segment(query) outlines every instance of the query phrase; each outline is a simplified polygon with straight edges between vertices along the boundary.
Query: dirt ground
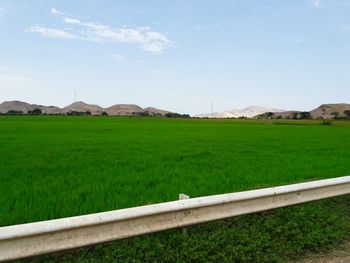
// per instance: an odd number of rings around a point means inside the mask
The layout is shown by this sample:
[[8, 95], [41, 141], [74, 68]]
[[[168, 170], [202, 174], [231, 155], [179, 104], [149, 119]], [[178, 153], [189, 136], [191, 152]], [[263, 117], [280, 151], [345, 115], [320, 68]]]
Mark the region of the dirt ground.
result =
[[309, 256], [304, 259], [300, 261], [294, 262], [297, 263], [350, 263], [350, 241], [348, 241], [348, 242], [337, 249], [328, 252], [313, 256]]

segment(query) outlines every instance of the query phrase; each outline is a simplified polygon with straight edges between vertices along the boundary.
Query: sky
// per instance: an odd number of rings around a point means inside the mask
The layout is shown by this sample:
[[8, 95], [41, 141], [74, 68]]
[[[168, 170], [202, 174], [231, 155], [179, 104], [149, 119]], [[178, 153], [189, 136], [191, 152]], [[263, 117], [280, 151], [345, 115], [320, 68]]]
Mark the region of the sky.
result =
[[324, 103], [350, 103], [350, 0], [171, 0], [132, 0], [128, 1], [112, 0], [0, 0], [0, 101], [19, 100], [37, 104], [65, 106], [77, 100], [106, 107], [116, 104], [126, 103], [137, 104], [143, 107], [151, 106], [182, 113], [196, 114], [210, 112], [212, 102], [216, 111], [223, 111], [255, 105], [291, 110], [310, 110]]

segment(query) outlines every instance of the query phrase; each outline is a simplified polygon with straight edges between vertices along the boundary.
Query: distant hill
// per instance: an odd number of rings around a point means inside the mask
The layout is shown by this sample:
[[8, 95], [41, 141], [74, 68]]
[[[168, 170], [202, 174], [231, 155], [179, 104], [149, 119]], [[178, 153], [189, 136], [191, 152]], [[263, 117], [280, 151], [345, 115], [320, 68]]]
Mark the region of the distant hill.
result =
[[345, 118], [349, 118], [350, 110], [350, 104], [342, 103], [337, 104], [323, 104], [309, 112], [307, 111], [295, 111], [275, 112], [271, 111], [255, 116], [255, 118], [264, 119], [326, 119]]
[[326, 119], [331, 119], [335, 117], [344, 117], [347, 115], [343, 112], [350, 110], [350, 104], [340, 103], [338, 104], [324, 104], [315, 109], [310, 112], [312, 118], [317, 119], [321, 119], [319, 118]]
[[76, 111], [74, 112], [91, 112], [92, 115], [101, 115], [104, 110], [103, 108], [97, 105], [92, 104], [88, 104], [81, 101], [77, 101], [79, 102], [75, 102], [63, 108], [62, 110], [64, 113]]
[[157, 114], [164, 115], [168, 113], [173, 113], [168, 111], [167, 111], [152, 107], [148, 107], [142, 110], [146, 111], [144, 112], [149, 112], [151, 114]]
[[79, 112], [84, 113], [88, 112], [94, 115], [100, 115], [105, 112], [109, 115], [124, 116], [129, 116], [134, 115], [140, 113], [144, 113], [148, 115], [165, 115], [172, 112], [151, 107], [143, 108], [137, 105], [131, 104], [117, 104], [107, 108], [104, 108], [98, 105], [90, 104], [81, 101], [75, 102], [63, 108], [61, 108], [54, 106], [47, 106], [34, 104], [30, 104], [25, 102], [19, 101], [6, 101], [0, 104], [0, 113], [5, 114], [10, 111], [21, 112], [25, 114], [37, 109], [40, 109], [43, 114], [67, 114], [75, 112]]
[[106, 108], [106, 112], [110, 115], [132, 115], [136, 113], [139, 113], [144, 111], [144, 109], [137, 105], [131, 104], [118, 104], [110, 107]]
[[237, 118], [242, 117], [251, 118], [257, 115], [262, 114], [266, 112], [283, 112], [284, 110], [277, 109], [264, 107], [260, 106], [250, 106], [248, 107], [240, 110], [235, 109], [230, 111], [220, 112], [216, 112], [212, 114], [211, 113], [201, 114], [200, 114], [194, 117], [205, 118]]
[[33, 110], [33, 109], [32, 105], [25, 102], [17, 101], [6, 101], [0, 104], [0, 112], [2, 113], [6, 113], [9, 111], [21, 111], [25, 113], [26, 113], [29, 111]]

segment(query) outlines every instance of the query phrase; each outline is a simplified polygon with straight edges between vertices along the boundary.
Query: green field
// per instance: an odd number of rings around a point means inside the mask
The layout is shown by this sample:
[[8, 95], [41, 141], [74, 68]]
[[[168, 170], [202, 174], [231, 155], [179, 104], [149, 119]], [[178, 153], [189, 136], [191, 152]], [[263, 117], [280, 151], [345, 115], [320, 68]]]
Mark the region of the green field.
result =
[[[173, 200], [177, 199], [179, 193], [185, 193], [193, 197], [231, 192], [346, 175], [350, 175], [350, 122], [334, 122], [332, 126], [320, 125], [320, 121], [282, 121], [278, 122], [245, 120], [210, 120], [146, 118], [34, 116], [11, 117], [1, 116], [0, 121], [0, 226], [78, 215]], [[190, 228], [186, 236], [177, 230], [129, 240], [117, 242], [117, 246], [109, 245], [71, 254], [64, 261], [84, 261], [84, 254], [92, 261], [95, 256], [97, 261], [103, 256], [120, 259], [120, 262], [139, 262], [136, 254], [148, 261], [178, 262], [194, 257], [192, 262], [202, 262], [214, 255], [213, 261], [224, 262], [219, 258], [236, 259], [240, 262], [248, 261], [271, 262], [280, 260], [287, 254], [296, 255], [334, 244], [349, 236], [350, 224], [349, 197], [341, 197], [311, 204], [277, 210], [269, 215], [252, 215]], [[197, 252], [189, 250], [194, 241]], [[275, 244], [275, 248], [266, 247], [266, 243]], [[270, 251], [266, 259], [263, 251]], [[278, 244], [285, 241], [286, 247]]]

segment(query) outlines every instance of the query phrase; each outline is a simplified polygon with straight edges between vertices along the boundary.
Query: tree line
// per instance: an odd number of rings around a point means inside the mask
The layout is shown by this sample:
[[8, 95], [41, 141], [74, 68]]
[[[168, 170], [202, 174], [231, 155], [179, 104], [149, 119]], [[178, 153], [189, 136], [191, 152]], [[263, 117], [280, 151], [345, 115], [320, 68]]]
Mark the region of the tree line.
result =
[[[295, 112], [291, 114], [291, 116], [284, 117], [287, 119], [302, 120], [313, 119], [310, 113], [311, 112], [304, 111], [302, 112]], [[338, 112], [333, 112], [329, 115], [333, 115], [333, 119], [350, 119], [350, 110], [345, 110], [342, 114]], [[272, 112], [268, 112], [263, 114], [258, 117], [260, 119], [266, 119], [264, 118], [271, 119], [281, 119], [285, 118], [281, 115], [277, 115], [277, 113]], [[323, 119], [323, 117], [320, 117], [320, 119]]]

